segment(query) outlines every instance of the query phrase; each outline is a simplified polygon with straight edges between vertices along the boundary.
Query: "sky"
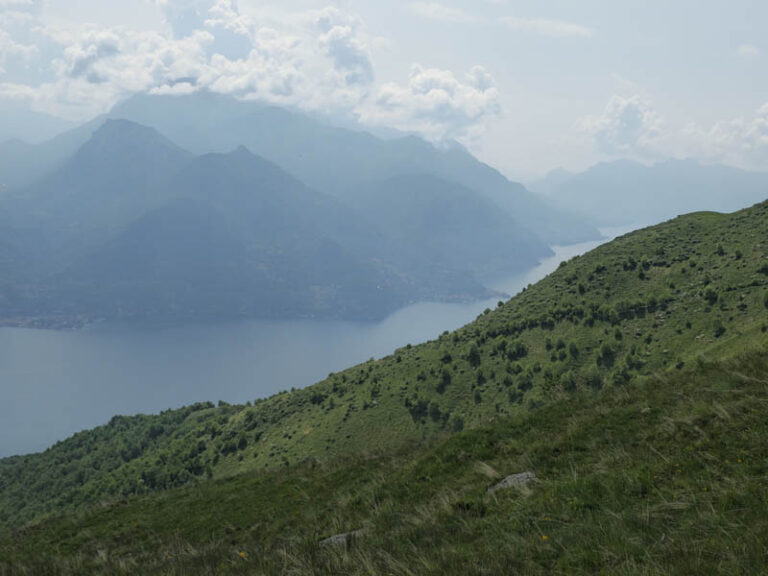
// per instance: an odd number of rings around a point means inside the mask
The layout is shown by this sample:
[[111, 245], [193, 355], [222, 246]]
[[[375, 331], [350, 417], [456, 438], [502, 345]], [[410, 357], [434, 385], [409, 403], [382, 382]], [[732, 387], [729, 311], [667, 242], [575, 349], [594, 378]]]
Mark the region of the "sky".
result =
[[532, 180], [559, 166], [577, 172], [597, 162], [626, 157], [650, 163], [671, 158], [691, 158], [768, 171], [768, 3], [763, 0], [578, 0], [447, 0], [438, 2], [401, 0], [282, 0], [0, 0], [0, 117], [30, 110], [80, 122], [105, 112], [118, 101], [140, 91], [174, 95], [205, 89], [349, 119], [370, 127], [386, 127], [419, 134], [434, 142], [458, 140], [477, 156], [516, 180]]

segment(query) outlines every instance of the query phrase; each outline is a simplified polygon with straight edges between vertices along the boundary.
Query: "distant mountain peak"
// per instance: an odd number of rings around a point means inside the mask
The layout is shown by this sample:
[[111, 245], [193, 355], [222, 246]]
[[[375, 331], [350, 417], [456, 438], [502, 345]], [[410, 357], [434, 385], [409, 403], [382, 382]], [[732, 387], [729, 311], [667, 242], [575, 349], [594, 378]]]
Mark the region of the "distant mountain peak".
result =
[[241, 144], [236, 149], [231, 152], [231, 155], [235, 156], [254, 157], [255, 155], [245, 146]]
[[0, 141], [0, 146], [26, 147], [31, 147], [31, 144], [20, 138], [14, 137], [1, 142]]
[[104, 175], [110, 170], [119, 169], [133, 170], [140, 166], [154, 166], [163, 171], [171, 170], [175, 166], [190, 159], [192, 155], [152, 128], [131, 121], [119, 119], [107, 119], [94, 130], [91, 136], [74, 155], [73, 160], [77, 170], [85, 170]]
[[556, 167], [547, 172], [545, 176], [547, 178], [561, 178], [570, 177], [574, 175], [575, 173], [568, 170], [562, 167]]
[[129, 144], [152, 145], [175, 149], [181, 151], [180, 147], [159, 133], [156, 129], [127, 120], [110, 118], [104, 121], [93, 133], [90, 142], [102, 146], [115, 144], [124, 145]]

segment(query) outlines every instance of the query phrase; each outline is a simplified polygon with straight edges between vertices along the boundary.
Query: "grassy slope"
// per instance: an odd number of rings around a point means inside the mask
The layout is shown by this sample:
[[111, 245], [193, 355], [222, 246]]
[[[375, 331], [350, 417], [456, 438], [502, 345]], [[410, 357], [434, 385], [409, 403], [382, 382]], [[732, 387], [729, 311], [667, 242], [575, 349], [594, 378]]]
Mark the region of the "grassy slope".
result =
[[115, 418], [110, 425], [72, 437], [41, 454], [0, 461], [0, 525], [17, 525], [53, 512], [70, 511], [98, 502], [257, 469], [274, 469], [310, 458], [322, 464], [343, 457], [390, 453], [401, 447], [508, 416], [519, 417], [567, 392], [621, 386], [640, 377], [668, 369], [682, 369], [698, 356], [707, 358], [724, 356], [766, 338], [768, 319], [768, 203], [731, 215], [695, 214], [627, 235], [584, 256], [573, 259], [540, 283], [464, 328], [423, 345], [403, 348], [386, 358], [351, 368], [307, 389], [280, 394], [251, 406], [198, 406], [151, 417]]
[[[512, 416], [429, 445], [422, 444], [386, 457], [355, 458], [330, 465], [296, 466], [283, 471], [249, 474], [127, 500], [38, 524], [0, 537], [0, 574], [141, 573], [186, 574], [530, 574], [756, 574], [768, 571], [768, 418], [768, 359], [763, 348], [731, 360], [706, 363], [598, 391], [586, 390], [560, 394], [544, 407]], [[486, 491], [501, 475], [534, 470], [538, 479], [525, 490]], [[316, 545], [319, 537], [363, 527], [367, 530], [350, 548], [330, 549]]]

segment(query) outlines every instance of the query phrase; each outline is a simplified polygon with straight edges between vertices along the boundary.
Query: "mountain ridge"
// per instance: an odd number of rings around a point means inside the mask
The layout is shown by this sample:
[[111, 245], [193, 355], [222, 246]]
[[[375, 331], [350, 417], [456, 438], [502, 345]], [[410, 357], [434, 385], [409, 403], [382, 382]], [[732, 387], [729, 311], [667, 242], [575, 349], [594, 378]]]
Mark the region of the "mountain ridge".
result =
[[[427, 235], [393, 240], [370, 208], [362, 212], [331, 196], [308, 187], [273, 162], [256, 155], [241, 145], [226, 153], [211, 153], [195, 157], [153, 129], [127, 120], [106, 120], [66, 163], [36, 185], [2, 198], [4, 231], [10, 251], [5, 259], [11, 269], [4, 316], [68, 315], [75, 318], [149, 319], [169, 315], [173, 318], [312, 317], [378, 318], [414, 300], [475, 300], [493, 294], [455, 259], [448, 263], [421, 256], [421, 246], [432, 241]], [[443, 254], [450, 251], [448, 239], [470, 246], [476, 230], [491, 230], [508, 250], [493, 265], [507, 273], [520, 271], [548, 253], [547, 248], [514, 227], [513, 221], [487, 209], [472, 219], [465, 218], [465, 228], [441, 240]], [[440, 183], [427, 208], [437, 211], [450, 184]], [[466, 191], [455, 211], [476, 201], [475, 193]], [[34, 291], [15, 291], [14, 277], [35, 287]], [[209, 235], [210, 247], [198, 241], [195, 226]], [[474, 257], [481, 265], [490, 259], [477, 249]], [[188, 218], [196, 224], [180, 227], [173, 219]], [[215, 261], [230, 263], [221, 268]]]
[[768, 194], [768, 173], [753, 172], [718, 164], [704, 164], [692, 159], [671, 159], [648, 165], [631, 160], [625, 159], [598, 163], [583, 172], [547, 178], [530, 185], [533, 190], [548, 198], [550, 203], [578, 213], [598, 225], [605, 226], [625, 225], [629, 223], [645, 225], [683, 213], [706, 210], [731, 211], [761, 200]]

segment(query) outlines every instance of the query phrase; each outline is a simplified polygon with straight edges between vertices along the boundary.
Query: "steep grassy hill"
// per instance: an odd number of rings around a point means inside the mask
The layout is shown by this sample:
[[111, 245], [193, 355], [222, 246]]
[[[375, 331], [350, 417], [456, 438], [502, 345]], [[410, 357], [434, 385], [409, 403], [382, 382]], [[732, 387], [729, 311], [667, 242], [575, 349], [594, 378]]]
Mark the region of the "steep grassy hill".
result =
[[[243, 475], [98, 506], [86, 512], [52, 520], [0, 536], [0, 574], [388, 574], [397, 575], [462, 574], [763, 574], [768, 568], [768, 418], [768, 358], [763, 348], [728, 361], [708, 362], [597, 391], [586, 389], [560, 395], [539, 410], [525, 411], [435, 443], [407, 446], [387, 456], [359, 456], [329, 464], [309, 463], [284, 470]], [[505, 474], [534, 472], [535, 480], [520, 488], [489, 491]], [[361, 530], [348, 546], [322, 546], [319, 539], [341, 533]]]
[[[154, 416], [116, 417], [106, 426], [76, 435], [41, 454], [0, 460], [0, 523], [11, 527], [55, 513], [85, 510], [92, 504], [118, 501], [105, 508], [26, 530], [5, 540], [6, 556], [29, 559], [38, 537], [41, 546], [60, 546], [63, 553], [118, 547], [150, 528], [156, 540], [139, 544], [146, 552], [192, 540], [219, 559], [228, 529], [251, 525], [255, 543], [261, 530], [272, 536], [259, 545], [280, 547], [284, 539], [297, 544], [308, 535], [353, 527], [354, 521], [302, 526], [301, 516], [292, 520], [279, 490], [288, 490], [305, 513], [332, 514], [343, 501], [350, 512], [387, 514], [377, 497], [356, 500], [357, 481], [394, 490], [386, 471], [392, 465], [403, 477], [400, 496], [392, 497], [400, 509], [387, 519], [426, 531], [431, 517], [419, 520], [419, 505], [447, 507], [460, 515], [432, 535], [412, 536], [422, 544], [389, 559], [425, 554], [422, 573], [437, 572], [444, 562], [424, 551], [429, 539], [457, 547], [455, 555], [483, 559], [482, 548], [462, 552], [461, 535], [473, 533], [496, 503], [484, 501], [485, 485], [473, 483], [476, 499], [452, 501], [452, 488], [434, 502], [418, 491], [451, 487], [461, 466], [440, 451], [470, 443], [467, 459], [502, 460], [489, 464], [504, 473], [524, 467], [545, 475], [553, 449], [569, 455], [558, 461], [560, 480], [537, 493], [537, 512], [556, 511], [572, 504], [590, 519], [597, 499], [605, 508], [594, 530], [613, 535], [612, 513], [638, 531], [641, 518], [621, 513], [625, 487], [640, 501], [652, 488], [612, 470], [610, 462], [635, 462], [644, 472], [663, 462], [674, 467], [663, 474], [674, 479], [676, 454], [686, 455], [700, 430], [714, 443], [702, 466], [736, 457], [742, 442], [757, 449], [766, 429], [744, 419], [765, 420], [765, 364], [757, 355], [737, 364], [709, 364], [754, 347], [764, 351], [768, 337], [768, 202], [731, 215], [697, 213], [628, 235], [562, 265], [555, 273], [462, 329], [422, 345], [399, 349], [392, 356], [348, 369], [306, 389], [287, 392], [248, 406], [199, 405]], [[625, 557], [617, 549], [585, 549], [575, 563], [640, 562], [647, 537], [627, 532], [624, 545], [636, 547]], [[765, 498], [765, 486], [749, 475], [748, 498], [711, 503], [722, 521], [737, 522], [730, 512], [741, 507], [746, 519]], [[386, 572], [387, 546], [403, 543], [395, 530], [390, 544], [368, 550], [370, 555], [329, 558], [329, 572], [337, 562], [369, 562]], [[534, 534], [533, 516], [521, 521], [514, 512], [519, 501], [497, 511], [513, 524], [493, 524], [488, 530], [509, 530], [510, 542], [520, 542], [518, 519]], [[660, 521], [692, 506], [688, 499], [677, 507], [674, 487], [656, 495]], [[115, 532], [124, 497], [187, 485], [187, 489], [127, 502], [128, 517]], [[657, 532], [659, 561], [681, 552], [662, 525]], [[603, 488], [582, 480], [564, 463], [578, 457], [580, 470], [602, 475]], [[690, 563], [708, 546], [705, 533], [690, 533]], [[184, 512], [188, 526], [150, 511], [161, 505]], [[699, 410], [725, 428], [713, 437], [695, 419]], [[659, 432], [658, 462], [648, 460], [649, 429]], [[736, 495], [742, 488], [727, 469], [716, 476]], [[256, 487], [271, 495], [278, 510], [263, 509]], [[648, 405], [654, 420], [651, 428], [626, 416], [643, 414]], [[560, 519], [557, 527], [576, 537], [580, 524]], [[551, 543], [541, 566], [550, 566], [562, 544]], [[740, 547], [758, 562], [760, 540]], [[743, 523], [747, 531], [757, 530], [765, 542], [765, 523]], [[697, 522], [699, 508], [684, 513], [686, 523]], [[416, 463], [423, 457], [435, 467], [419, 471]], [[495, 574], [491, 564], [466, 569]], [[62, 542], [68, 530], [77, 528], [79, 537]], [[433, 443], [469, 428], [443, 446]], [[226, 479], [256, 469], [267, 473]], [[583, 424], [565, 424], [580, 412]], [[568, 445], [571, 433], [584, 441]], [[618, 409], [626, 402], [633, 407], [628, 413]], [[742, 397], [739, 382], [751, 386]]]

